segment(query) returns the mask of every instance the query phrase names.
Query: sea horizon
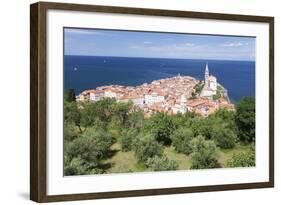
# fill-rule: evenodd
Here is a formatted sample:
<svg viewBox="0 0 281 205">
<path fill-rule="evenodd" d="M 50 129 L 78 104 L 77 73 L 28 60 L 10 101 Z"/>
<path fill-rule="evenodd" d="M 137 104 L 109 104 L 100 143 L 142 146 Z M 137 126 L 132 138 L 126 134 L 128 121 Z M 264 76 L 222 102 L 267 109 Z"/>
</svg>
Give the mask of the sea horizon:
<svg viewBox="0 0 281 205">
<path fill-rule="evenodd" d="M 98 55 L 82 55 L 64 54 L 64 57 L 69 56 L 69 57 L 71 56 L 76 57 L 74 56 L 81 57 L 102 57 L 119 58 L 137 58 L 154 59 L 163 59 L 180 60 L 194 60 L 217 61 L 226 61 L 249 62 L 255 62 L 255 60 L 246 59 L 248 60 L 240 59 L 214 59 L 196 58 L 183 58 L 161 57 L 154 57 L 136 56 L 114 56 L 108 55 L 110 56 Z"/>
</svg>

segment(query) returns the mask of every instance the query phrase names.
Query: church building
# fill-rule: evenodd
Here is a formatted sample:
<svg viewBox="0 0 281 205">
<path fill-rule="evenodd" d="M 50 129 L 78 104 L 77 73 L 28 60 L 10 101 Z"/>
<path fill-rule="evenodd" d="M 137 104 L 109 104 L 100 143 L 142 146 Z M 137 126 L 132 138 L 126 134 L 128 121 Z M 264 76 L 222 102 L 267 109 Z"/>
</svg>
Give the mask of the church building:
<svg viewBox="0 0 281 205">
<path fill-rule="evenodd" d="M 209 71 L 208 64 L 206 64 L 205 71 L 205 81 L 204 86 L 200 95 L 202 97 L 211 97 L 216 94 L 217 88 L 217 80 L 215 76 L 211 75 L 209 75 Z"/>
</svg>

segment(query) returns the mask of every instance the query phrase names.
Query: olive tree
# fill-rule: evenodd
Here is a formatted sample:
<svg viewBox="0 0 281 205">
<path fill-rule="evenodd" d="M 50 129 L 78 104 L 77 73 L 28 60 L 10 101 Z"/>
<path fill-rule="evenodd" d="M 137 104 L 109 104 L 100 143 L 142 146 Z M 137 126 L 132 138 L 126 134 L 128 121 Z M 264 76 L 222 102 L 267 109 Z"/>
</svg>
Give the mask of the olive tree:
<svg viewBox="0 0 281 205">
<path fill-rule="evenodd" d="M 145 163 L 148 159 L 149 158 L 151 158 L 155 156 L 162 156 L 163 154 L 163 146 L 154 139 L 153 137 L 149 136 L 145 136 L 143 137 L 139 137 L 136 139 L 134 141 L 133 149 L 138 160 L 141 162 Z"/>
<path fill-rule="evenodd" d="M 174 146 L 176 151 L 180 153 L 185 153 L 183 154 L 189 155 L 192 151 L 191 141 L 194 137 L 192 130 L 188 128 L 182 128 L 184 127 L 180 128 L 173 133 L 171 137 L 172 141 L 172 145 Z"/>
<path fill-rule="evenodd" d="M 174 160 L 172 160 L 168 159 L 165 155 L 161 156 L 163 157 L 155 156 L 151 158 L 148 158 L 147 162 L 146 160 L 146 166 L 153 170 L 154 171 L 162 171 L 177 170 L 178 166 L 179 166 L 177 162 Z"/>
<path fill-rule="evenodd" d="M 191 155 L 191 160 L 192 162 L 191 169 L 198 169 L 215 168 L 220 167 L 220 166 L 217 159 L 217 149 L 215 143 L 211 140 L 205 140 L 203 136 L 198 136 L 191 141 L 193 149 L 193 153 Z"/>
</svg>

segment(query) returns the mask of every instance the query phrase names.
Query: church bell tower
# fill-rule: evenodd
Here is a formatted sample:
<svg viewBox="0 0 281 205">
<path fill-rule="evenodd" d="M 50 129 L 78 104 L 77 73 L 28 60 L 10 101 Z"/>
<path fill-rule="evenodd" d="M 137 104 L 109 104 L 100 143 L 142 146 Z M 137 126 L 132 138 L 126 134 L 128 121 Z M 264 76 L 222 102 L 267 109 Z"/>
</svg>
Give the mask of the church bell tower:
<svg viewBox="0 0 281 205">
<path fill-rule="evenodd" d="M 208 64 L 207 62 L 205 69 L 205 86 L 209 87 L 209 73 Z"/>
</svg>

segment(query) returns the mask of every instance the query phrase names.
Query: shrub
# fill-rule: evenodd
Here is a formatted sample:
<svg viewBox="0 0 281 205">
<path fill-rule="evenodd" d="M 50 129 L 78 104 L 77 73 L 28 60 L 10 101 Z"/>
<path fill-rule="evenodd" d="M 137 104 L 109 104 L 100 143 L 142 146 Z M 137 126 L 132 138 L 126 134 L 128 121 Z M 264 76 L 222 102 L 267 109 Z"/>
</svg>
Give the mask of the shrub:
<svg viewBox="0 0 281 205">
<path fill-rule="evenodd" d="M 100 161 L 102 158 L 106 157 L 110 150 L 110 146 L 113 144 L 114 140 L 111 136 L 104 132 L 100 130 L 96 130 L 91 128 L 86 130 L 81 137 L 78 137 L 69 143 L 67 143 L 65 154 L 65 174 L 87 174 L 91 173 L 95 170 L 99 169 Z"/>
<path fill-rule="evenodd" d="M 87 162 L 91 162 L 93 165 L 93 166 L 97 166 L 98 162 L 98 155 L 96 150 L 95 149 L 95 142 L 92 138 L 86 137 L 80 137 L 74 140 L 67 146 L 66 155 L 69 158 L 70 162 L 75 158 L 79 158 L 83 163 Z"/>
<path fill-rule="evenodd" d="M 255 166 L 255 153 L 254 149 L 252 149 L 249 151 L 236 154 L 233 154 L 232 158 L 229 161 L 228 159 L 227 166 L 230 167 L 251 167 Z"/>
<path fill-rule="evenodd" d="M 67 176 L 76 175 L 80 175 L 87 174 L 88 172 L 86 168 L 86 166 L 84 166 L 84 162 L 85 163 L 82 159 L 78 158 L 73 158 L 70 162 L 66 164 L 64 170 L 64 174 Z"/>
<path fill-rule="evenodd" d="M 223 125 L 219 125 L 215 126 L 213 130 L 212 131 L 212 139 L 215 141 L 216 145 L 222 148 L 227 148 L 225 149 L 233 148 L 235 145 L 236 139 L 237 141 L 237 136 L 233 131 L 222 124 Z"/>
<path fill-rule="evenodd" d="M 185 153 L 183 154 L 189 155 L 192 151 L 192 147 L 190 143 L 193 138 L 193 133 L 191 129 L 187 128 L 180 128 L 174 132 L 171 138 L 172 138 L 172 143 L 175 148 L 176 151 L 180 153 Z"/>
<path fill-rule="evenodd" d="M 132 149 L 132 145 L 133 141 L 137 136 L 138 135 L 138 131 L 135 129 L 131 129 L 121 135 L 120 140 L 121 147 L 122 151 L 130 151 Z"/>
<path fill-rule="evenodd" d="M 64 171 L 64 175 L 68 176 L 77 175 L 94 174 L 99 174 L 103 173 L 103 170 L 99 168 L 95 167 L 88 166 L 91 164 L 89 164 L 83 160 L 79 158 L 73 158 L 70 162 L 65 165 Z"/>
<path fill-rule="evenodd" d="M 155 156 L 162 156 L 163 152 L 163 146 L 150 136 L 144 136 L 146 137 L 138 138 L 134 141 L 134 143 L 133 148 L 136 156 L 139 161 L 144 163 L 149 159 L 147 158 L 151 158 Z"/>
<path fill-rule="evenodd" d="M 148 159 L 145 164 L 146 164 L 146 166 L 150 168 L 154 171 L 163 171 L 176 170 L 178 167 L 178 163 L 176 161 L 172 160 L 169 160 L 165 155 L 161 157 L 157 156 L 155 156 L 151 158 L 148 158 Z"/>
<path fill-rule="evenodd" d="M 205 140 L 203 136 L 198 136 L 191 141 L 193 149 L 193 154 L 192 152 L 191 158 L 192 164 L 191 169 L 196 169 L 215 168 L 220 167 L 220 166 L 216 158 L 217 149 L 215 143 L 211 140 Z"/>
</svg>

